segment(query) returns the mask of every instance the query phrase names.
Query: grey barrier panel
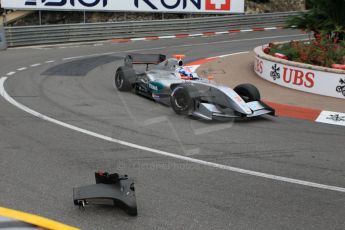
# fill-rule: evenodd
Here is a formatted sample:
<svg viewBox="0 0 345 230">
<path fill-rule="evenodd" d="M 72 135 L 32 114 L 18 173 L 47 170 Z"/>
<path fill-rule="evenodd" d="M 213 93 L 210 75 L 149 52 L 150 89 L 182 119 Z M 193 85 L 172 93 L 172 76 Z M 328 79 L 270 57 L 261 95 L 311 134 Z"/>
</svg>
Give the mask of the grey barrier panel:
<svg viewBox="0 0 345 230">
<path fill-rule="evenodd" d="M 4 50 L 7 49 L 7 45 L 6 41 L 5 30 L 1 25 L 0 27 L 0 50 Z"/>
</svg>

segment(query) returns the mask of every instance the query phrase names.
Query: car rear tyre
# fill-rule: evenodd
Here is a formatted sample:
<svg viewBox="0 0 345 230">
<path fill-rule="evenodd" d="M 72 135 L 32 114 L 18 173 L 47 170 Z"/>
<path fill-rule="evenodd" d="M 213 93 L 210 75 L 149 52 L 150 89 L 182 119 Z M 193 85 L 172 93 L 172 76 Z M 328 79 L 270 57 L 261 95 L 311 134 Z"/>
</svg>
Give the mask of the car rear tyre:
<svg viewBox="0 0 345 230">
<path fill-rule="evenodd" d="M 178 114 L 183 115 L 189 115 L 194 109 L 194 105 L 195 101 L 193 95 L 192 97 L 194 88 L 185 86 L 177 86 L 173 91 L 171 96 L 170 99 L 172 109 Z"/>
<path fill-rule="evenodd" d="M 114 81 L 116 88 L 120 91 L 129 91 L 132 89 L 132 85 L 130 79 L 134 77 L 135 77 L 135 73 L 132 69 L 124 67 L 120 67 L 116 72 Z"/>
<path fill-rule="evenodd" d="M 256 101 L 260 101 L 261 98 L 259 90 L 253 85 L 251 84 L 242 84 L 235 87 L 234 90 L 244 101 L 249 102 Z"/>
</svg>

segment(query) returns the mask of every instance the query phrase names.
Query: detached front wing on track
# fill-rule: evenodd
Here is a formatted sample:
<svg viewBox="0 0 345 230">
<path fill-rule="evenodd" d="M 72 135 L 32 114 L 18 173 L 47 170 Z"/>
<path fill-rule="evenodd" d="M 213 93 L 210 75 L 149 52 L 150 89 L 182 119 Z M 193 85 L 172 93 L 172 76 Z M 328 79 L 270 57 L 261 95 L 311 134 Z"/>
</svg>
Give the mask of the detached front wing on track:
<svg viewBox="0 0 345 230">
<path fill-rule="evenodd" d="M 216 105 L 208 103 L 200 103 L 197 108 L 192 114 L 194 116 L 207 120 L 221 120 L 242 117 L 249 117 L 247 118 L 254 117 L 264 115 L 264 114 L 275 115 L 275 111 L 271 108 L 262 102 L 258 101 L 248 102 L 247 104 L 250 108 L 252 110 L 252 114 L 244 114 L 234 111 L 236 110 L 230 109 L 221 109 L 223 110 L 218 109 Z"/>
</svg>

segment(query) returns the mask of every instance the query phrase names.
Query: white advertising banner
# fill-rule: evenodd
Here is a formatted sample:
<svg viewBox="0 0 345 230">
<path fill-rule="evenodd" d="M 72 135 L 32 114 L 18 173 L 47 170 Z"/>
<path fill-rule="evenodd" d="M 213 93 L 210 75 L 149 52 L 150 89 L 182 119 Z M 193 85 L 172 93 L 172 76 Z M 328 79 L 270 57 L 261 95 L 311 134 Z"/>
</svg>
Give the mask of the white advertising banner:
<svg viewBox="0 0 345 230">
<path fill-rule="evenodd" d="M 17 9 L 40 10 L 64 10 L 87 11 L 127 11 L 134 12 L 132 11 L 145 12 L 167 12 L 190 13 L 244 13 L 244 0 L 1 0 L 2 7 L 6 9 Z"/>
<path fill-rule="evenodd" d="M 266 60 L 257 56 L 256 55 L 254 69 L 257 74 L 262 78 L 276 84 L 293 89 L 307 92 L 322 95 L 345 99 L 345 74 L 341 74 L 319 71 L 311 69 L 306 69 L 287 65 Z"/>
</svg>

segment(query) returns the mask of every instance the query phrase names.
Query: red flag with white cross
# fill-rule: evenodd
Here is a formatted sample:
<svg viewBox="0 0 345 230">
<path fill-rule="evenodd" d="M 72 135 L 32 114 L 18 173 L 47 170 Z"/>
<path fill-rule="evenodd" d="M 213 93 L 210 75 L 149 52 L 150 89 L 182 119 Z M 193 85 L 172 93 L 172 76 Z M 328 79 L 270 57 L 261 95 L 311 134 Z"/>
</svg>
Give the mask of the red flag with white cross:
<svg viewBox="0 0 345 230">
<path fill-rule="evenodd" d="M 231 6 L 231 0 L 206 0 L 206 10 L 214 10 L 225 11 L 229 11 Z"/>
</svg>

